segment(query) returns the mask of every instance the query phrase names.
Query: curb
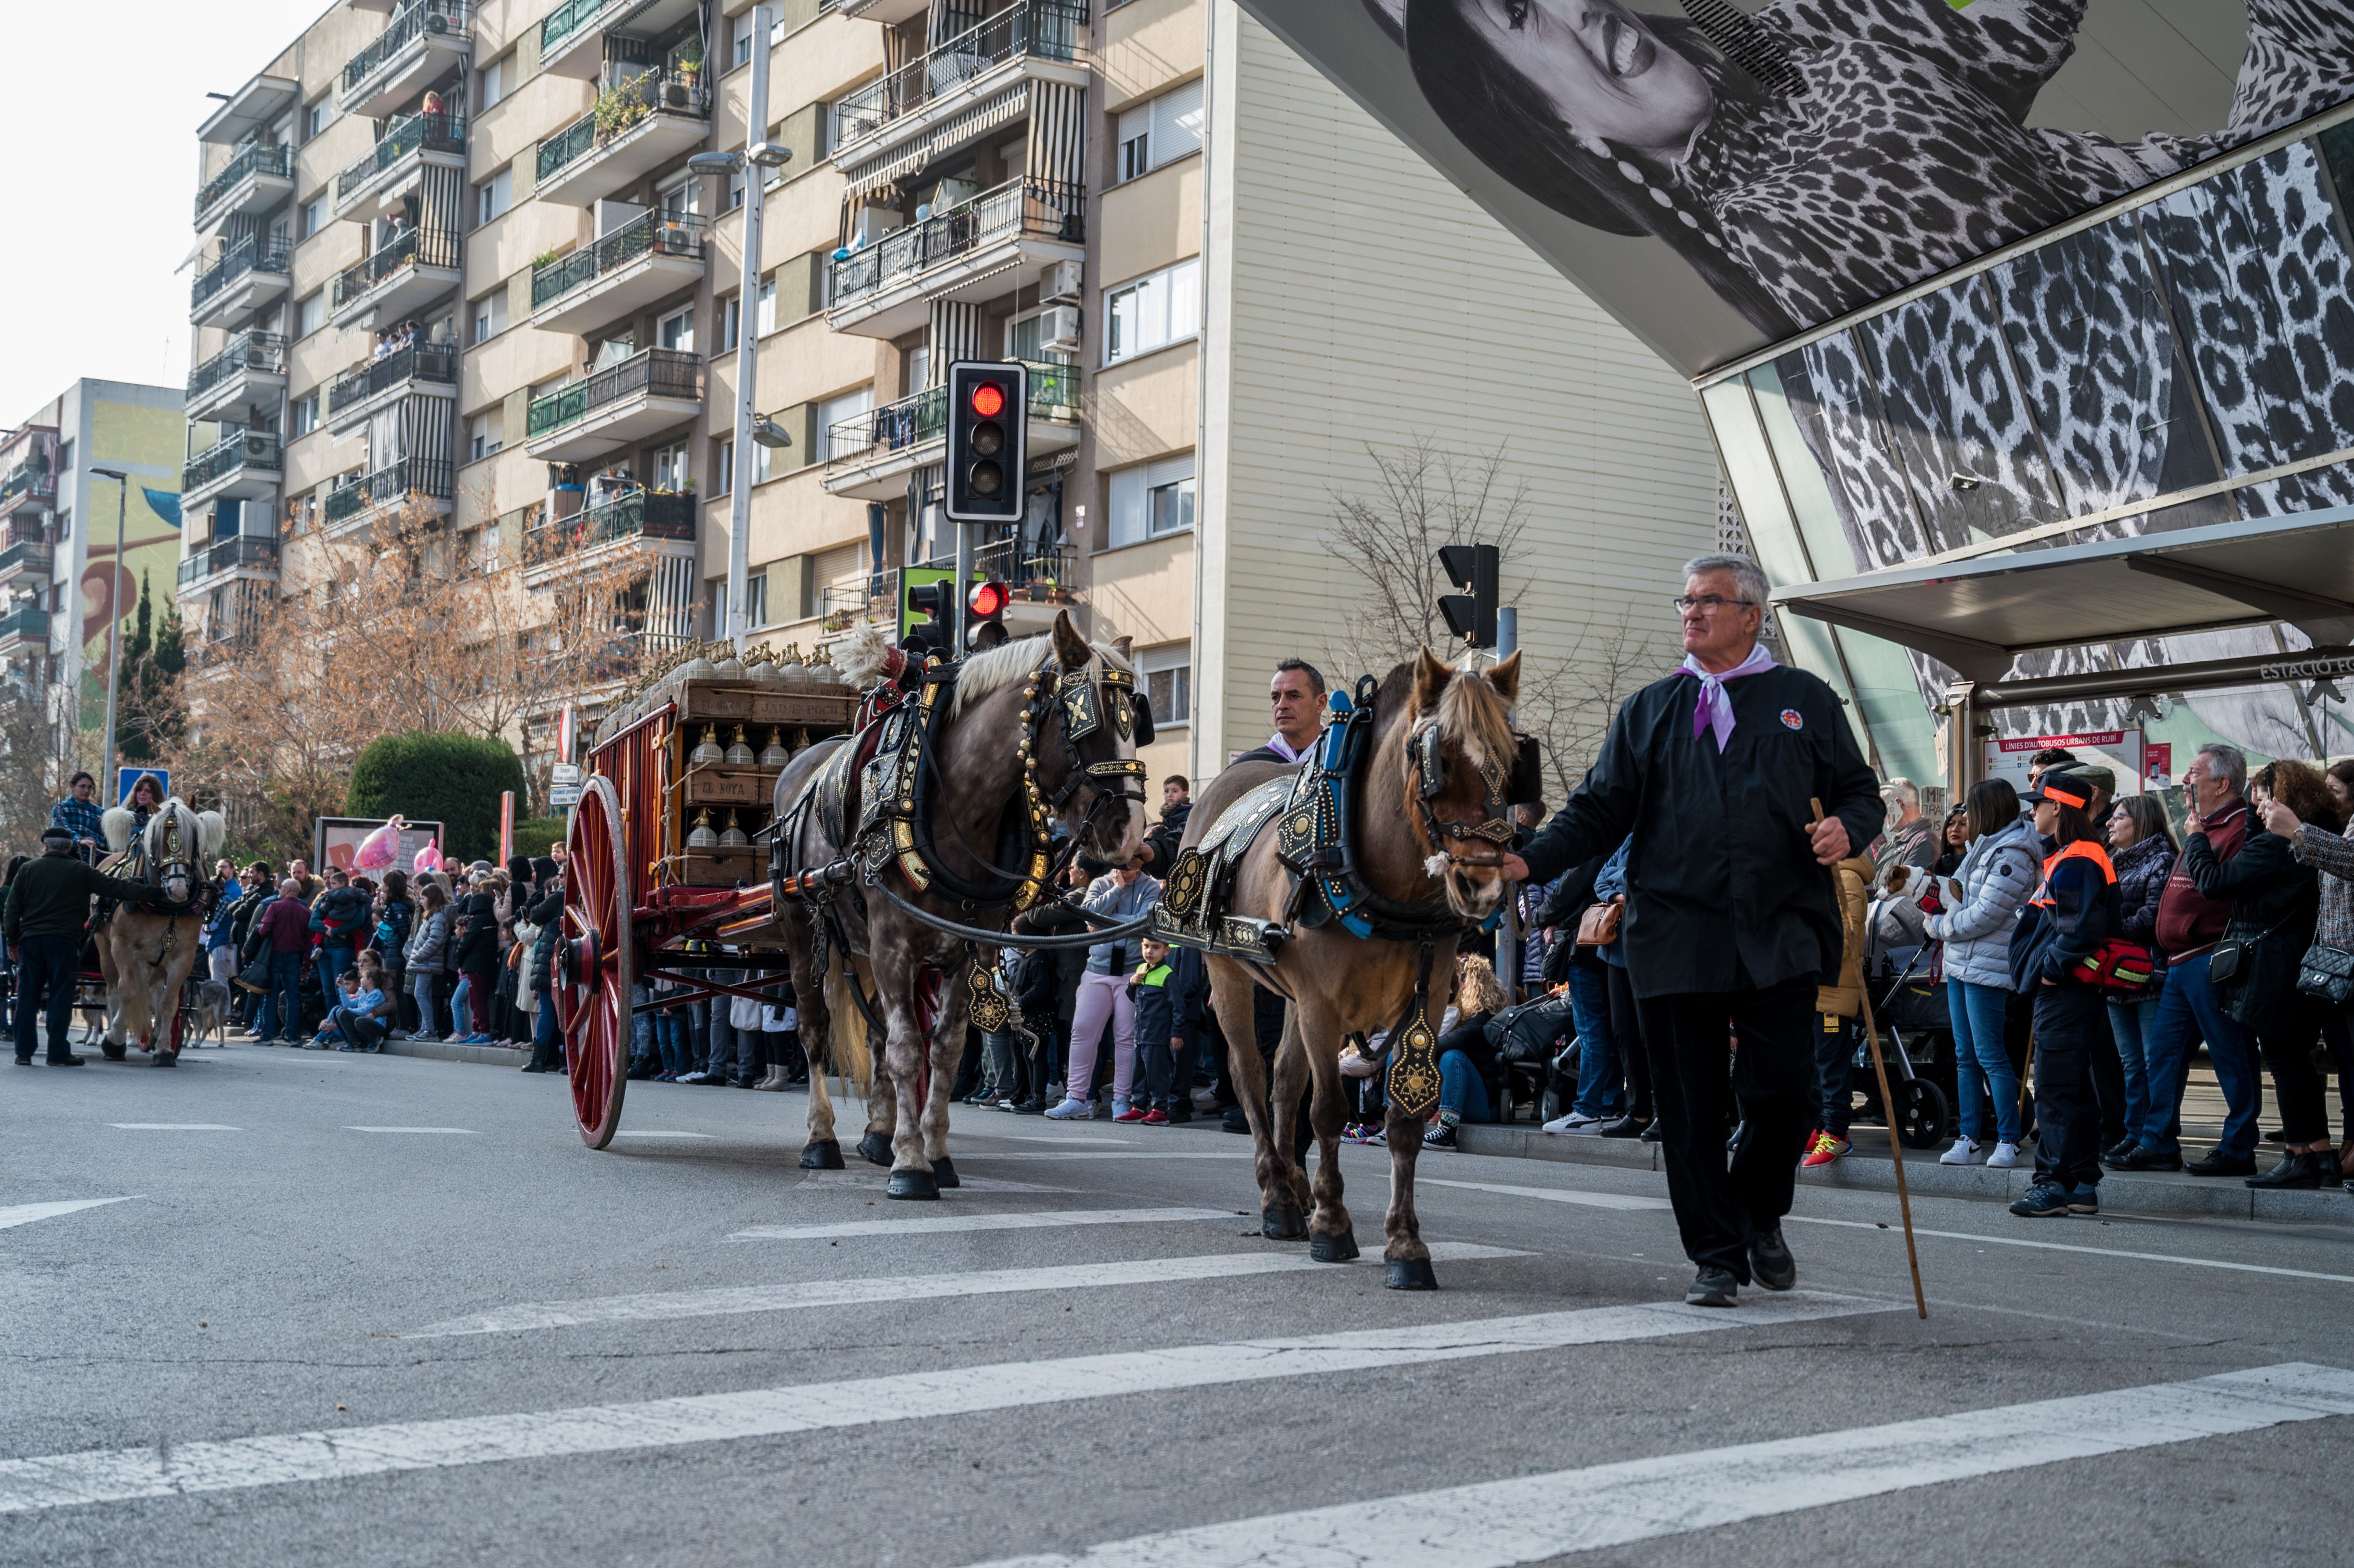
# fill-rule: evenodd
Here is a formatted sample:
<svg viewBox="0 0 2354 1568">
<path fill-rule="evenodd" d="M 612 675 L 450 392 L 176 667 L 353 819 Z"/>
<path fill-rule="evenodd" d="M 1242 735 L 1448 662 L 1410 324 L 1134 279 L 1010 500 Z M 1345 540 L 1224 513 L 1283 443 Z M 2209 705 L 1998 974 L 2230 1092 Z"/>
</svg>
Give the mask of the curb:
<svg viewBox="0 0 2354 1568">
<path fill-rule="evenodd" d="M 2100 1184 L 2105 1213 L 2354 1224 L 2354 1196 L 2341 1191 L 2264 1191 L 2247 1189 L 2240 1180 L 2105 1172 Z M 1547 1135 L 1530 1128 L 1465 1123 L 1457 1129 L 1460 1148 L 1476 1154 L 1663 1171 L 1659 1147 L 1629 1140 Z M 1998 1170 L 1939 1165 L 1930 1150 L 1910 1153 L 1905 1167 L 1908 1190 L 1917 1195 L 2008 1203 L 2023 1194 L 2033 1181 L 2031 1166 Z M 1829 1166 L 1797 1171 L 1799 1186 L 1894 1192 L 1893 1162 L 1860 1149 Z"/>
<path fill-rule="evenodd" d="M 387 1041 L 381 1048 L 381 1054 L 479 1065 L 517 1066 L 530 1059 L 526 1050 L 501 1046 L 457 1045 L 440 1042 Z"/>
</svg>

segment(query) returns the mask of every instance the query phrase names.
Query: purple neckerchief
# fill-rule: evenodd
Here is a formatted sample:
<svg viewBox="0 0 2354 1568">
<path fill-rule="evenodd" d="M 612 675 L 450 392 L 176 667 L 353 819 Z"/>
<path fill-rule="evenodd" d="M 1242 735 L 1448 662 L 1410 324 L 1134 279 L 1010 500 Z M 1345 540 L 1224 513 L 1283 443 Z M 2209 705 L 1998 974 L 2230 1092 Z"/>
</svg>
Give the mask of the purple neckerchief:
<svg viewBox="0 0 2354 1568">
<path fill-rule="evenodd" d="M 1762 643 L 1755 644 L 1741 663 L 1721 673 L 1712 673 L 1704 669 L 1693 655 L 1687 654 L 1680 670 L 1696 677 L 1702 686 L 1694 712 L 1691 733 L 1696 739 L 1704 730 L 1712 730 L 1720 755 L 1725 747 L 1735 725 L 1734 712 L 1723 683 L 1778 667 L 1776 661 Z"/>
</svg>

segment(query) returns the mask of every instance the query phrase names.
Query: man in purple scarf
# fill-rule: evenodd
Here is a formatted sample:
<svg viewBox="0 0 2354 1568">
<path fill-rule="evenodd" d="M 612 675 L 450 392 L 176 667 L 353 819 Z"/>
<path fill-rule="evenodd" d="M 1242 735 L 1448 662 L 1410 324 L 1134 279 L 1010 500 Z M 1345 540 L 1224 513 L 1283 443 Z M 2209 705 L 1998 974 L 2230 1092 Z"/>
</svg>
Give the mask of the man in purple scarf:
<svg viewBox="0 0 2354 1568">
<path fill-rule="evenodd" d="M 1842 931 L 1829 869 L 1880 833 L 1884 808 L 1840 697 L 1818 676 L 1779 664 L 1757 641 L 1766 610 L 1767 582 L 1748 558 L 1712 555 L 1689 562 L 1678 609 L 1686 656 L 1681 669 L 1634 694 L 1618 712 L 1592 770 L 1552 821 L 1509 866 L 1514 875 L 1544 882 L 1632 836 L 1621 937 L 1652 1066 L 1670 1193 L 1683 1243 L 1699 1273 L 1686 1298 L 1695 1305 L 1734 1306 L 1742 1283 L 1789 1289 L 1797 1268 L 1779 1231 L 1813 1112 L 1815 989 L 1840 968 Z M 1737 1120 L 1747 1128 L 1728 1171 L 1725 1140 Z"/>
</svg>

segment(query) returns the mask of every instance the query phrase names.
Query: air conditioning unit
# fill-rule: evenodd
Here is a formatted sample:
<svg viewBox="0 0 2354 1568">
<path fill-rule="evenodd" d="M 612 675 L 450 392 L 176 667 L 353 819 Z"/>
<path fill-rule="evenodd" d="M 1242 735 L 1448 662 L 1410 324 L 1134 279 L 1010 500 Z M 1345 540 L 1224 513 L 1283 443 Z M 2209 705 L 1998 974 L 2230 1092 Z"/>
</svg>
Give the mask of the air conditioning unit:
<svg viewBox="0 0 2354 1568">
<path fill-rule="evenodd" d="M 1042 297 L 1048 300 L 1076 301 L 1082 296 L 1082 263 L 1075 259 L 1055 261 L 1047 269 L 1042 281 Z"/>
<path fill-rule="evenodd" d="M 676 254 L 689 252 L 695 248 L 691 230 L 685 225 L 675 223 L 664 223 L 656 231 L 656 249 L 666 253 Z"/>
<path fill-rule="evenodd" d="M 1042 312 L 1040 318 L 1040 348 L 1047 352 L 1076 354 L 1080 349 L 1081 318 L 1079 308 L 1070 305 L 1053 305 Z"/>
</svg>

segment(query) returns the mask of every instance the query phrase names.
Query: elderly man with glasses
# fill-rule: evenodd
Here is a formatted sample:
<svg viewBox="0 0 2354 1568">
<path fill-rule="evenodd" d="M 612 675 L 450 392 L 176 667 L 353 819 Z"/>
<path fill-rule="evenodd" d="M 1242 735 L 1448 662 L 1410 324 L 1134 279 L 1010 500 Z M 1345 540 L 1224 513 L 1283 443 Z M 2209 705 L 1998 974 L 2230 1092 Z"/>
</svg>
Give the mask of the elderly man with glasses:
<svg viewBox="0 0 2354 1568">
<path fill-rule="evenodd" d="M 1817 986 L 1840 969 L 1843 932 L 1829 870 L 1881 833 L 1884 808 L 1838 695 L 1818 676 L 1779 664 L 1759 642 L 1768 588 L 1759 567 L 1744 557 L 1711 555 L 1689 562 L 1678 609 L 1686 656 L 1680 670 L 1636 693 L 1618 712 L 1592 770 L 1552 821 L 1508 866 L 1514 876 L 1545 882 L 1632 835 L 1621 936 L 1654 1077 L 1670 1190 L 1684 1247 L 1698 1267 L 1688 1302 L 1730 1308 L 1743 1282 L 1787 1290 L 1797 1271 L 1780 1233 L 1813 1111 Z M 1724 1143 L 1735 1119 L 1735 1100 L 1746 1130 L 1728 1168 Z"/>
</svg>

